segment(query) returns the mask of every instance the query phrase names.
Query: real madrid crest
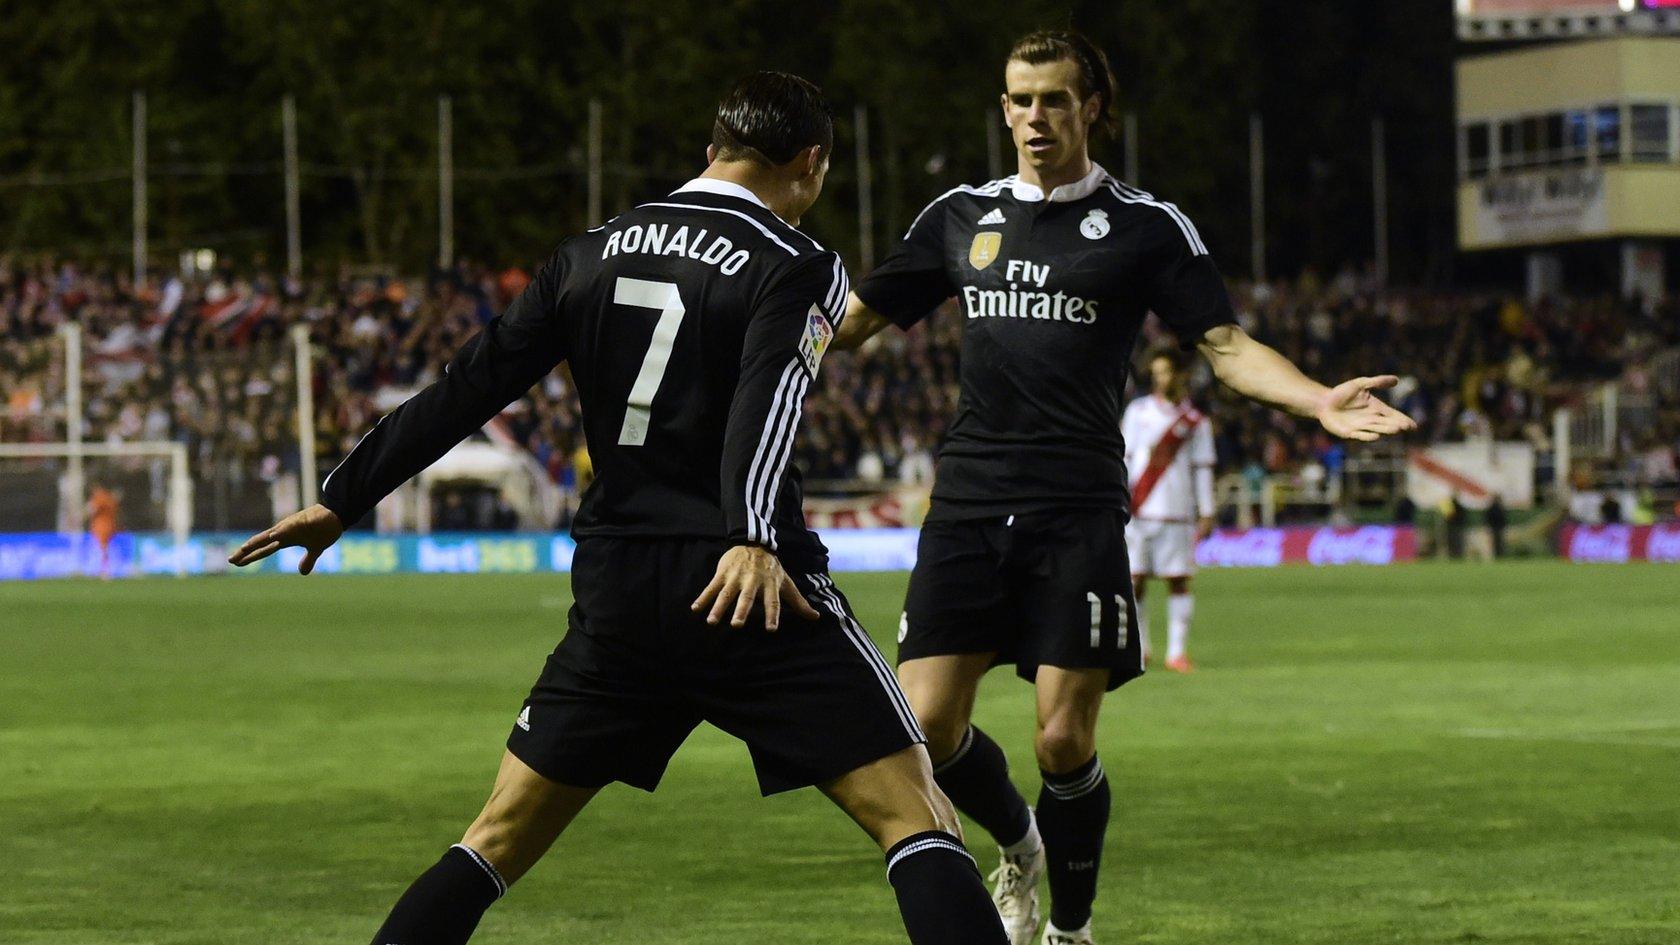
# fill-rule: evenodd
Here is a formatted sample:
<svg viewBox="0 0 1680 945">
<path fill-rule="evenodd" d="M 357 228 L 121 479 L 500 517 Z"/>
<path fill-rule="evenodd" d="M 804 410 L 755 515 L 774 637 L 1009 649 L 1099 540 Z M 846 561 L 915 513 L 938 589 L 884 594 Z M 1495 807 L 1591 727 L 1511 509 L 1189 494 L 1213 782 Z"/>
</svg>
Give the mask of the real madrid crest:
<svg viewBox="0 0 1680 945">
<path fill-rule="evenodd" d="M 1100 239 L 1110 233 L 1110 225 L 1108 221 L 1106 212 L 1100 209 L 1092 209 L 1081 222 L 1079 228 L 1082 235 L 1088 239 L 1093 240 Z"/>
<path fill-rule="evenodd" d="M 984 231 L 976 233 L 970 248 L 968 259 L 971 265 L 977 270 L 983 270 L 998 258 L 1001 242 L 1002 233 L 994 231 Z"/>
</svg>

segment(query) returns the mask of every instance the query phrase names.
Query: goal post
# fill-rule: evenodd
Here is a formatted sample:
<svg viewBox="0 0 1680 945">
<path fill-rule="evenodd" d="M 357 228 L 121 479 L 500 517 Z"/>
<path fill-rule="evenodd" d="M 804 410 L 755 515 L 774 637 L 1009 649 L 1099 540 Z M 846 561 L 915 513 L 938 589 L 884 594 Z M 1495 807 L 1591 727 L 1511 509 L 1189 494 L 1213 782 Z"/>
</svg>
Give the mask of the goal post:
<svg viewBox="0 0 1680 945">
<path fill-rule="evenodd" d="M 188 465 L 188 451 L 185 444 L 169 441 L 121 442 L 0 443 L 0 472 L 20 461 L 55 481 L 47 495 L 38 487 L 33 495 L 37 506 L 42 500 L 55 501 L 54 530 L 67 534 L 82 532 L 85 526 L 84 510 L 89 499 L 88 483 L 105 478 L 97 473 L 90 477 L 87 471 L 90 460 L 128 460 L 127 466 L 146 467 L 146 459 L 166 465 L 166 474 L 160 478 L 163 491 L 161 522 L 163 529 L 179 544 L 188 540 L 193 524 L 192 486 Z M 14 522 L 0 521 L 0 531 L 16 530 Z"/>
</svg>

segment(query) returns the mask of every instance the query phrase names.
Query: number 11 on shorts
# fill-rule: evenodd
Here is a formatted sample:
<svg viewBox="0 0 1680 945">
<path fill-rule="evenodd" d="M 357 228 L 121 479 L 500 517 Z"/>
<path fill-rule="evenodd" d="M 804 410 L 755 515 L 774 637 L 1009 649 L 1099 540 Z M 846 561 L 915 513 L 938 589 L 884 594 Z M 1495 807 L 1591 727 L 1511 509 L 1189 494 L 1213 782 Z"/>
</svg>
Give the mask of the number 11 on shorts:
<svg viewBox="0 0 1680 945">
<path fill-rule="evenodd" d="M 1090 608 L 1090 647 L 1095 648 L 1100 647 L 1100 639 L 1103 601 L 1099 595 L 1094 592 L 1087 592 L 1087 598 Z M 1129 612 L 1122 594 L 1114 594 L 1113 599 L 1115 604 L 1117 617 L 1117 648 L 1125 649 L 1128 643 L 1129 629 Z"/>
</svg>

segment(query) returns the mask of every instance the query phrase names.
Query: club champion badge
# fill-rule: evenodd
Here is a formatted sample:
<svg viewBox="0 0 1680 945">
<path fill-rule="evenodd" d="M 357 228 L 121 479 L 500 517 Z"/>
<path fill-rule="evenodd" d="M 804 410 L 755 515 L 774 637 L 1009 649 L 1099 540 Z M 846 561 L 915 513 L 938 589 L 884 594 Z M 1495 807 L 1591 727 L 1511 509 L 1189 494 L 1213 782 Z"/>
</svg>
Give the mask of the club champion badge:
<svg viewBox="0 0 1680 945">
<path fill-rule="evenodd" d="M 1101 239 L 1111 231 L 1105 210 L 1093 209 L 1080 223 L 1079 228 L 1082 235 L 1088 239 L 1093 240 Z"/>
<path fill-rule="evenodd" d="M 998 258 L 1001 242 L 1001 233 L 994 231 L 977 232 L 971 245 L 968 258 L 971 265 L 977 270 L 983 270 Z"/>
</svg>

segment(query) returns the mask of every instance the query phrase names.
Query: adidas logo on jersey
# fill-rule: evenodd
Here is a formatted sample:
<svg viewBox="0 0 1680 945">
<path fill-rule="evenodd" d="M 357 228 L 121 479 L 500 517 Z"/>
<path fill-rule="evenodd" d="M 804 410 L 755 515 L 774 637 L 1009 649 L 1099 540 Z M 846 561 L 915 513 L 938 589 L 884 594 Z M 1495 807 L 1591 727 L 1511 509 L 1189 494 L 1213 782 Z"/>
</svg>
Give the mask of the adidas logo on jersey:
<svg viewBox="0 0 1680 945">
<path fill-rule="evenodd" d="M 980 226 L 991 225 L 1000 225 L 1005 223 L 1005 218 L 1000 209 L 994 208 L 978 220 L 976 225 Z"/>
</svg>

